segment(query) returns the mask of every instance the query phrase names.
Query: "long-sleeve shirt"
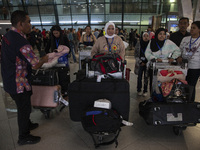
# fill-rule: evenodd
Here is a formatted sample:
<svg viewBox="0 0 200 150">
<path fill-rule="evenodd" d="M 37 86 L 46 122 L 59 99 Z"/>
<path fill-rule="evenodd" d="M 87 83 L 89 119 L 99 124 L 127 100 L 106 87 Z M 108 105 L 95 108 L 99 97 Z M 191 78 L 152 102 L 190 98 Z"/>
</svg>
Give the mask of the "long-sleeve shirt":
<svg viewBox="0 0 200 150">
<path fill-rule="evenodd" d="M 160 58 L 161 54 L 162 56 L 161 60 L 162 59 L 167 59 L 170 53 L 172 53 L 172 58 L 175 59 L 181 55 L 181 52 L 179 47 L 174 43 L 170 40 L 167 39 L 164 44 L 162 48 L 162 50 L 159 50 L 155 52 L 152 52 L 151 47 L 150 49 L 151 40 L 149 43 L 145 52 L 145 55 L 148 61 L 153 60 L 151 59 L 156 59 Z"/>
<path fill-rule="evenodd" d="M 192 36 L 190 36 L 183 38 L 183 39 L 180 45 L 180 48 L 182 52 L 182 57 L 188 60 L 188 68 L 191 69 L 200 69 L 200 37 L 198 40 L 197 39 L 198 38 L 193 38 L 191 39 L 191 37 Z M 191 40 L 191 43 L 194 43 L 192 44 L 191 45 L 191 51 L 190 48 L 190 38 Z M 189 51 L 190 53 L 192 50 L 192 55 L 189 55 Z M 195 42 L 194 42 L 196 40 L 198 41 Z"/>
<path fill-rule="evenodd" d="M 109 42 L 111 47 L 111 52 L 114 53 L 116 53 L 120 55 L 123 60 L 124 60 L 125 54 L 125 48 L 124 44 L 122 40 L 119 36 L 115 36 L 112 43 L 112 39 L 110 37 L 108 40 L 108 44 L 105 36 L 101 36 L 103 37 L 99 37 L 92 49 L 91 54 L 91 56 L 92 58 L 95 54 L 100 53 L 109 53 Z"/>
</svg>

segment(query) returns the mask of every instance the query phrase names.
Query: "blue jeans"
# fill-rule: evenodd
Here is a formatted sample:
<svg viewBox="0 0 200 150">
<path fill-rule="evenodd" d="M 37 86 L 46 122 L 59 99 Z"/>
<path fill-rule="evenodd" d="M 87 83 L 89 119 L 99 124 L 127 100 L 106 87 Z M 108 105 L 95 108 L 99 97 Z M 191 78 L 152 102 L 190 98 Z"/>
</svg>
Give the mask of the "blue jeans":
<svg viewBox="0 0 200 150">
<path fill-rule="evenodd" d="M 70 43 L 70 49 L 74 62 L 77 62 L 74 51 L 74 44 L 72 43 Z"/>
<path fill-rule="evenodd" d="M 146 65 L 144 66 L 140 66 L 139 69 L 137 81 L 137 92 L 141 92 L 142 86 L 142 77 L 144 77 L 144 88 L 143 93 L 147 92 L 148 81 L 147 80 L 145 74 L 147 69 Z"/>
</svg>

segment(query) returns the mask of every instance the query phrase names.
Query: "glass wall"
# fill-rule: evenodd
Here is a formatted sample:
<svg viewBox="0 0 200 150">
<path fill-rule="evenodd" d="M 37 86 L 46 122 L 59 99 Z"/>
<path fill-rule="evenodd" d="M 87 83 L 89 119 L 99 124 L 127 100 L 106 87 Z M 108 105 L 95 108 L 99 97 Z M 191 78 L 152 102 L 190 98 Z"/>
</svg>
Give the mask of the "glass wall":
<svg viewBox="0 0 200 150">
<path fill-rule="evenodd" d="M 50 29 L 51 25 L 59 24 L 63 28 L 84 28 L 87 24 L 91 25 L 92 29 L 97 28 L 103 28 L 105 24 L 109 21 L 114 22 L 118 27 L 129 30 L 132 28 L 136 29 L 140 32 L 146 30 L 148 26 L 152 26 L 153 22 L 152 23 L 153 17 L 161 16 L 162 17 L 160 26 L 166 26 L 168 21 L 170 21 L 171 14 L 175 14 L 172 17 L 177 19 L 177 0 L 172 3 L 168 0 L 0 0 L 0 20 L 6 19 L 10 19 L 10 14 L 14 11 L 19 9 L 24 10 L 28 12 L 31 19 L 31 24 L 40 28 L 40 29 L 45 28 Z"/>
</svg>

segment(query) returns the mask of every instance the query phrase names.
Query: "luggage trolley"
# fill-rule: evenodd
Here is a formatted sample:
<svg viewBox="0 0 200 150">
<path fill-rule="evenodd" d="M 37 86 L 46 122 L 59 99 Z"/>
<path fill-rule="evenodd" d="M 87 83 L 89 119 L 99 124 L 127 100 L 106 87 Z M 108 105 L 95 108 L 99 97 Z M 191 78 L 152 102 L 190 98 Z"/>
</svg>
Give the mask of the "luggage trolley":
<svg viewBox="0 0 200 150">
<path fill-rule="evenodd" d="M 31 103 L 34 108 L 39 109 L 44 115 L 46 119 L 49 119 L 51 110 L 58 107 L 59 105 L 59 110 L 60 112 L 64 109 L 67 104 L 66 100 L 63 99 L 62 95 L 65 96 L 67 95 L 68 85 L 70 82 L 70 80 L 69 69 L 70 71 L 67 53 L 58 59 L 58 63 L 52 68 L 46 69 L 37 70 L 36 72 L 32 74 L 32 85 L 33 94 L 31 97 Z"/>
<path fill-rule="evenodd" d="M 165 102 L 166 99 L 164 97 L 160 97 L 160 101 L 163 101 L 161 102 L 153 102 L 154 98 L 153 97 L 156 91 L 157 92 L 159 93 L 156 93 L 158 97 L 163 94 L 162 93 L 159 87 L 161 83 L 158 79 L 158 74 L 159 76 L 160 71 L 164 70 L 171 69 L 178 71 L 182 71 L 182 72 L 186 77 L 187 73 L 187 64 L 177 65 L 178 64 L 174 62 L 171 64 L 169 64 L 167 60 L 161 63 L 154 63 L 151 65 L 153 70 L 153 76 L 152 87 L 151 98 L 148 100 L 139 103 L 139 112 L 140 114 L 144 119 L 148 125 L 153 125 L 157 126 L 162 125 L 172 125 L 173 127 L 173 131 L 175 135 L 180 135 L 184 129 L 185 130 L 188 126 L 194 126 L 198 123 L 200 123 L 200 103 L 196 102 L 192 102 L 190 101 L 191 95 L 193 89 L 187 85 L 188 87 L 186 91 L 185 89 L 185 93 L 182 93 L 185 99 L 181 101 L 180 94 L 171 101 Z M 169 92 L 174 92 L 174 96 L 176 94 L 174 89 L 174 91 Z"/>
<path fill-rule="evenodd" d="M 92 46 L 88 46 L 85 48 L 81 45 L 80 44 L 79 55 L 79 70 L 83 69 L 82 66 L 82 61 L 87 58 L 90 58 L 91 54 Z"/>
</svg>

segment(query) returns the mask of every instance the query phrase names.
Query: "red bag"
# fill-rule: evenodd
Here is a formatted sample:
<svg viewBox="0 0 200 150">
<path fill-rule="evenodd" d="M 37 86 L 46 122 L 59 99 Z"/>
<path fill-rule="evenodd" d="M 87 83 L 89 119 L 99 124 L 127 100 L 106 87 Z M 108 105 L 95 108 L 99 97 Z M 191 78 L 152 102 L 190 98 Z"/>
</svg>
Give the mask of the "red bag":
<svg viewBox="0 0 200 150">
<path fill-rule="evenodd" d="M 125 76 L 127 81 L 129 81 L 130 77 L 131 68 L 130 70 L 130 68 L 126 68 L 126 76 Z"/>
<path fill-rule="evenodd" d="M 183 74 L 183 72 L 181 71 L 176 71 L 172 70 L 168 69 L 170 70 L 161 70 L 160 73 L 162 76 L 167 76 L 171 77 L 175 75 L 175 74 L 179 75 L 177 74 Z"/>
</svg>

